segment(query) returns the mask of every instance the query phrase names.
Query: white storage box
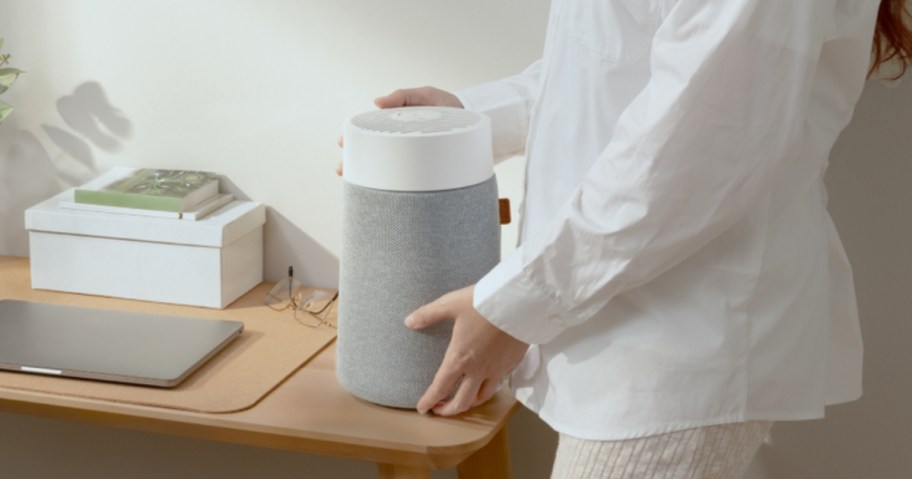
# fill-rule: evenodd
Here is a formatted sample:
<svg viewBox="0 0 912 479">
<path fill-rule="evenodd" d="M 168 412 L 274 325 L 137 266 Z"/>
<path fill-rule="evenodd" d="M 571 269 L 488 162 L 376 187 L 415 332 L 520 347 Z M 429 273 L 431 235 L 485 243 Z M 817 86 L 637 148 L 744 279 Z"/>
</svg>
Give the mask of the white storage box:
<svg viewBox="0 0 912 479">
<path fill-rule="evenodd" d="M 263 269 L 263 226 L 265 222 L 265 207 L 260 203 L 236 200 L 198 221 L 73 210 L 60 207 L 60 201 L 73 201 L 72 188 L 25 211 L 25 223 L 29 233 L 32 288 L 218 308 L 223 308 L 261 282 Z"/>
</svg>

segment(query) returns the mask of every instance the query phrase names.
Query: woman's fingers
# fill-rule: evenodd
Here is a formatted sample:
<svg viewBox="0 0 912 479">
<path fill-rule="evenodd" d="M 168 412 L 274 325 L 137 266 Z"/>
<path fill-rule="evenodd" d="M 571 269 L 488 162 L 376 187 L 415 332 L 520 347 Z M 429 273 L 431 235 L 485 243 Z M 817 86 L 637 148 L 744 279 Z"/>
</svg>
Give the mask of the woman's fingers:
<svg viewBox="0 0 912 479">
<path fill-rule="evenodd" d="M 468 410 L 474 405 L 480 388 L 485 382 L 485 380 L 471 377 L 463 377 L 459 383 L 458 388 L 455 392 L 452 397 L 438 404 L 432 409 L 435 414 L 446 416 L 459 414 Z"/>
<path fill-rule="evenodd" d="M 444 361 L 444 365 L 439 368 L 432 383 L 425 392 L 416 405 L 416 409 L 422 414 L 434 409 L 449 398 L 450 394 L 463 378 L 462 372 L 455 368 L 446 366 L 447 361 Z"/>
<path fill-rule="evenodd" d="M 426 86 L 416 88 L 398 89 L 387 95 L 379 97 L 375 99 L 375 105 L 380 109 L 389 108 L 405 107 L 416 106 L 441 106 L 459 108 L 464 107 L 457 96 L 449 92 L 435 87 Z"/>
</svg>

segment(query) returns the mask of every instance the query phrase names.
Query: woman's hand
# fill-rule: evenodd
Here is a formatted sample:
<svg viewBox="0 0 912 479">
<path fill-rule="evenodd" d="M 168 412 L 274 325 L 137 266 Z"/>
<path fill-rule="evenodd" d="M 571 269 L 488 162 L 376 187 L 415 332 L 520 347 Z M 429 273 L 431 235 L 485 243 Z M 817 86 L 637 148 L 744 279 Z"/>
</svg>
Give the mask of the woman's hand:
<svg viewBox="0 0 912 479">
<path fill-rule="evenodd" d="M 378 97 L 374 101 L 376 106 L 382 109 L 389 108 L 419 106 L 439 106 L 459 108 L 464 107 L 460 100 L 453 94 L 449 92 L 435 87 L 426 86 L 417 88 L 401 89 L 397 90 L 385 96 Z"/>
<path fill-rule="evenodd" d="M 445 295 L 415 311 L 404 321 L 407 327 L 417 330 L 445 320 L 454 320 L 452 336 L 444 358 L 431 385 L 416 405 L 417 410 L 423 414 L 430 410 L 439 415 L 447 416 L 461 413 L 488 400 L 495 394 L 502 378 L 514 369 L 524 356 L 528 345 L 497 328 L 475 310 L 472 302 L 474 286 L 470 286 Z"/>
<path fill-rule="evenodd" d="M 453 94 L 449 92 L 435 87 L 426 86 L 422 87 L 396 90 L 390 94 L 376 98 L 374 102 L 377 107 L 382 109 L 402 107 L 419 106 L 442 106 L 458 108 L 463 108 L 461 101 Z M 340 161 L 336 168 L 337 175 L 341 176 L 343 172 L 342 162 Z M 337 142 L 340 148 L 344 146 L 344 139 L 340 136 Z"/>
</svg>

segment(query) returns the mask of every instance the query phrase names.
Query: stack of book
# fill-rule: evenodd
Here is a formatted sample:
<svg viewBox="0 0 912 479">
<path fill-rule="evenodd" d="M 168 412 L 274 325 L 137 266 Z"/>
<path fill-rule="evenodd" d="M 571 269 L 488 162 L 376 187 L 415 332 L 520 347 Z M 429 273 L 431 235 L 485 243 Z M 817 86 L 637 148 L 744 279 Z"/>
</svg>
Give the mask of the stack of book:
<svg viewBox="0 0 912 479">
<path fill-rule="evenodd" d="M 232 194 L 220 193 L 218 176 L 212 172 L 159 169 L 143 169 L 118 166 L 82 186 L 75 188 L 72 201 L 63 201 L 59 205 L 63 208 L 111 213 L 193 220 L 199 220 L 234 200 Z"/>
</svg>

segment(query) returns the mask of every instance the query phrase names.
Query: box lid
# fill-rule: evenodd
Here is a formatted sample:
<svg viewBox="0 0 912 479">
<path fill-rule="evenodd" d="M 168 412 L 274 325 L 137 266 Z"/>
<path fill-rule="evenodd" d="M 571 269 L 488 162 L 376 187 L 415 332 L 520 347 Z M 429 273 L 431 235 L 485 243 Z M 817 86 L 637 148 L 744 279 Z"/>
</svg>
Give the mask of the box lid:
<svg viewBox="0 0 912 479">
<path fill-rule="evenodd" d="M 198 221 L 77 210 L 60 207 L 62 201 L 72 202 L 74 189 L 71 188 L 26 210 L 25 215 L 26 230 L 166 243 L 219 247 L 230 243 L 265 223 L 265 205 L 251 201 L 234 201 Z"/>
</svg>

